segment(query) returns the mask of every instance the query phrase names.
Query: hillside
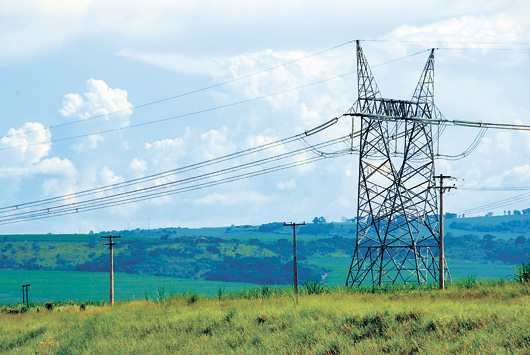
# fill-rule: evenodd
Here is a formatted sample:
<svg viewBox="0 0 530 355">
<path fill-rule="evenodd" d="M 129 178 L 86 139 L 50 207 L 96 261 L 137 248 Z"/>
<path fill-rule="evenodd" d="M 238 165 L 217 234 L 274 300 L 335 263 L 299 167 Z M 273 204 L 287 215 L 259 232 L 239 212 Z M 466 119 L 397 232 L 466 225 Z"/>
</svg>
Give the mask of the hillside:
<svg viewBox="0 0 530 355">
<path fill-rule="evenodd" d="M 270 223 L 259 226 L 238 226 L 194 229 L 182 228 L 167 228 L 152 230 L 108 231 L 101 234 L 121 235 L 115 248 L 115 271 L 132 274 L 172 277 L 193 280 L 208 280 L 262 284 L 288 284 L 292 282 L 292 229 L 284 227 L 282 223 Z M 446 220 L 446 256 L 453 276 L 458 277 L 469 275 L 484 277 L 508 276 L 512 265 L 528 260 L 527 254 L 530 250 L 530 238 L 523 232 L 530 224 L 530 215 L 472 218 L 451 218 Z M 0 269 L 29 270 L 81 271 L 95 272 L 108 270 L 108 250 L 99 234 L 82 235 L 9 235 L 0 237 Z M 325 281 L 329 284 L 338 285 L 344 283 L 355 244 L 355 222 L 342 223 L 312 223 L 298 228 L 299 280 Z"/>
<path fill-rule="evenodd" d="M 88 305 L 82 311 L 78 304 L 54 305 L 51 311 L 46 310 L 43 304 L 37 305 L 24 314 L 9 314 L 19 309 L 0 306 L 0 353 L 5 354 L 31 354 L 41 351 L 47 354 L 98 354 L 121 353 L 150 354 L 414 354 L 528 354 L 530 350 L 530 311 L 529 287 L 512 282 L 477 282 L 466 280 L 442 292 L 422 287 L 406 287 L 353 289 L 335 288 L 321 294 L 308 294 L 310 289 L 303 288 L 297 305 L 289 288 L 259 287 L 245 291 L 205 298 L 192 294 L 159 294 L 158 300 L 116 303 L 114 307 Z"/>
</svg>

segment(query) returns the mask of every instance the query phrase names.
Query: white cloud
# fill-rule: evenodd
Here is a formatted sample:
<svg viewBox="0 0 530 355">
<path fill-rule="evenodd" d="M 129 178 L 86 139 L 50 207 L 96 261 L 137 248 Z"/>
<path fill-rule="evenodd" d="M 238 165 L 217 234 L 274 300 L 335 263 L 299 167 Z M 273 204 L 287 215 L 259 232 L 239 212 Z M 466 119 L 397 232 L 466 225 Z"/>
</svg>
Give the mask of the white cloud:
<svg viewBox="0 0 530 355">
<path fill-rule="evenodd" d="M 148 150 L 169 150 L 178 149 L 184 145 L 184 140 L 181 138 L 177 138 L 173 139 L 166 139 L 145 144 L 145 148 Z"/>
<path fill-rule="evenodd" d="M 18 58 L 27 58 L 37 53 L 55 49 L 63 45 L 66 41 L 79 34 L 80 29 L 79 25 L 82 20 L 87 9 L 93 1 L 89 0 L 70 1 L 52 0 L 19 0 L 13 1 L 7 0 L 0 3 L 0 47 L 9 49 L 0 53 L 0 60 L 12 60 Z"/>
<path fill-rule="evenodd" d="M 10 129 L 7 135 L 0 139 L 0 148 L 7 149 L 4 153 L 4 157 L 0 164 L 0 177 L 28 177 L 32 175 L 50 175 L 68 177 L 74 177 L 77 173 L 75 167 L 68 159 L 61 159 L 57 157 L 47 158 L 51 149 L 51 132 L 41 124 L 37 122 L 28 122 L 18 129 Z"/>
<path fill-rule="evenodd" d="M 401 39 L 414 40 L 414 42 L 435 43 L 441 41 L 456 47 L 463 46 L 466 48 L 491 48 L 491 44 L 482 44 L 478 42 L 496 43 L 497 42 L 522 42 L 530 40 L 530 23 L 528 19 L 530 15 L 530 5 L 526 2 L 516 2 L 509 9 L 492 15 L 464 15 L 447 19 L 421 26 L 409 25 L 403 25 L 395 29 L 383 38 L 396 40 Z"/>
<path fill-rule="evenodd" d="M 59 111 L 62 116 L 77 119 L 85 119 L 98 117 L 102 116 L 102 118 L 96 118 L 99 128 L 121 128 L 129 125 L 129 118 L 133 111 L 133 106 L 127 99 L 127 91 L 119 89 L 112 89 L 102 80 L 90 79 L 86 81 L 87 92 L 82 95 L 73 93 L 64 95 L 63 106 Z M 96 144 L 102 137 L 97 137 L 91 140 L 92 145 Z M 102 120 L 107 123 L 103 125 L 100 124 Z"/>
<path fill-rule="evenodd" d="M 495 139 L 497 144 L 497 148 L 501 150 L 506 153 L 509 153 L 511 150 L 512 137 L 512 133 L 510 132 L 497 132 L 495 136 Z"/>
<path fill-rule="evenodd" d="M 102 185 L 110 185 L 122 182 L 125 180 L 122 177 L 115 175 L 113 171 L 109 168 L 106 166 L 100 170 L 98 175 Z"/>
<path fill-rule="evenodd" d="M 215 192 L 208 195 L 195 201 L 195 204 L 200 205 L 210 205 L 208 206 L 217 205 L 227 206 L 242 205 L 247 204 L 258 205 L 266 203 L 270 201 L 271 197 L 264 195 L 254 191 L 237 191 L 239 192 L 227 193 L 219 193 Z"/>
<path fill-rule="evenodd" d="M 201 135 L 202 145 L 201 143 L 200 149 L 203 155 L 207 159 L 211 159 L 228 154 L 234 151 L 237 146 L 228 137 L 229 130 L 225 125 L 221 130 L 217 130 L 213 129 Z"/>
<path fill-rule="evenodd" d="M 178 159 L 186 153 L 186 149 L 185 138 L 190 134 L 186 134 L 185 137 L 178 137 L 173 139 L 166 139 L 149 143 L 145 143 L 145 148 L 150 155 L 150 161 L 155 165 L 162 165 L 166 170 L 173 167 L 177 164 Z"/>
<path fill-rule="evenodd" d="M 7 148 L 11 150 L 8 159 L 3 159 L 4 165 L 8 162 L 13 165 L 21 166 L 27 166 L 39 162 L 43 157 L 47 156 L 51 148 L 51 134 L 49 129 L 45 129 L 41 123 L 35 122 L 28 122 L 18 129 L 11 128 L 8 132 L 8 134 L 0 139 L 0 145 L 5 149 Z"/>
<path fill-rule="evenodd" d="M 219 62 L 213 59 L 201 58 L 193 58 L 185 56 L 181 54 L 173 53 L 149 53 L 142 51 L 131 49 L 122 49 L 117 54 L 124 57 L 129 58 L 157 67 L 188 75 L 214 76 L 215 77 L 221 75 L 221 71 L 219 67 Z"/>
<path fill-rule="evenodd" d="M 147 169 L 147 163 L 143 160 L 135 157 L 130 163 L 127 169 L 129 173 L 135 177 L 142 177 Z"/>
<path fill-rule="evenodd" d="M 295 189 L 296 185 L 296 180 L 297 179 L 293 178 L 287 181 L 281 181 L 277 183 L 278 190 L 279 189 L 283 191 Z"/>
<path fill-rule="evenodd" d="M 486 180 L 484 186 L 491 187 L 521 186 L 527 185 L 530 180 L 530 165 L 526 164 L 524 165 L 516 166 L 510 169 L 503 171 L 502 173 L 489 178 Z"/>
</svg>

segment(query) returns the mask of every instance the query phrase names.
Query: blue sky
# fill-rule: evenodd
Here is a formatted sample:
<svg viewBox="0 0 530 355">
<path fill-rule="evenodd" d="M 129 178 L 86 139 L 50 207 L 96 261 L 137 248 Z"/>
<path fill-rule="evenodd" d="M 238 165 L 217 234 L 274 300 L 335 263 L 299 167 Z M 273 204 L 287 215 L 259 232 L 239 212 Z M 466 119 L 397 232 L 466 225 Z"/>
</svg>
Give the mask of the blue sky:
<svg viewBox="0 0 530 355">
<path fill-rule="evenodd" d="M 418 55 L 408 56 L 436 46 L 436 104 L 447 119 L 530 124 L 529 96 L 530 5 L 523 1 L 405 1 L 354 2 L 336 1 L 111 1 L 5 1 L 0 2 L 0 177 L 3 206 L 42 199 L 120 182 L 180 167 L 300 133 L 346 112 L 356 99 L 356 76 L 344 74 L 355 72 L 355 47 L 354 42 L 305 59 L 300 58 L 356 39 L 377 40 L 361 42 L 384 98 L 410 98 L 428 55 L 426 51 Z M 81 232 L 133 228 L 180 226 L 194 227 L 268 223 L 274 221 L 308 221 L 317 215 L 336 221 L 356 214 L 357 155 L 347 155 L 219 186 L 93 212 L 1 226 L 2 233 L 53 232 Z M 529 133 L 489 130 L 473 154 L 460 161 L 436 160 L 436 172 L 458 177 L 459 189 L 447 195 L 446 209 L 457 212 L 519 194 L 523 192 L 487 191 L 483 188 L 524 187 L 530 182 Z M 440 153 L 456 154 L 466 149 L 477 134 L 476 130 L 448 128 L 440 143 Z M 243 77 L 294 60 L 298 61 L 217 87 L 145 107 L 141 105 Z M 136 128 L 130 126 L 261 97 L 267 98 Z M 347 134 L 350 123 L 343 120 L 314 139 L 313 143 Z M 530 200 L 491 211 L 496 213 L 530 207 Z M 304 146 L 299 142 L 290 147 L 278 147 L 278 152 Z M 105 135 L 97 132 L 121 128 Z M 58 141 L 81 134 L 86 137 Z M 305 86 L 338 76 L 331 81 Z"/>
</svg>

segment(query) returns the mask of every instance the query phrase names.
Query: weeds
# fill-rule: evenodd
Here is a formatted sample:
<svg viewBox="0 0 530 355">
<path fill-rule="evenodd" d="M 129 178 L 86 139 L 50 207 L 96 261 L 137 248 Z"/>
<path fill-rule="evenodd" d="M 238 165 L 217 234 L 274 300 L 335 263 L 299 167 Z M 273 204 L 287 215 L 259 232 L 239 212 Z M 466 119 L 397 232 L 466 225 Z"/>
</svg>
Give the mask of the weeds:
<svg viewBox="0 0 530 355">
<path fill-rule="evenodd" d="M 514 278 L 518 283 L 525 284 L 530 282 L 530 261 L 529 263 L 521 262 L 521 264 L 519 265 L 515 265 L 514 267 L 516 271 L 516 275 L 515 273 Z M 530 255 L 527 254 L 529 257 L 530 259 Z"/>
<path fill-rule="evenodd" d="M 322 283 L 315 281 L 310 280 L 306 280 L 304 284 L 305 293 L 309 295 L 314 294 L 320 294 L 325 293 L 328 291 L 326 286 Z"/>
<path fill-rule="evenodd" d="M 220 302 L 222 300 L 224 295 L 225 295 L 225 288 L 223 287 L 219 287 L 217 291 L 217 297 Z"/>
<path fill-rule="evenodd" d="M 196 303 L 199 299 L 199 295 L 194 291 L 189 291 L 185 293 L 185 298 L 188 305 L 192 305 Z"/>
<path fill-rule="evenodd" d="M 48 337 L 45 342 L 41 342 L 41 348 L 39 351 L 35 351 L 35 354 L 42 354 L 46 355 L 57 354 L 59 353 L 55 351 L 58 349 L 56 349 L 59 345 L 59 343 L 52 340 L 54 338 L 52 337 Z"/>
<path fill-rule="evenodd" d="M 475 276 L 471 275 L 469 275 L 455 282 L 456 285 L 466 289 L 470 289 L 477 286 L 479 284 Z"/>
<path fill-rule="evenodd" d="M 40 342 L 51 345 L 41 346 L 40 354 L 70 353 L 81 354 L 104 353 L 171 353 L 194 354 L 208 353 L 293 354 L 297 353 L 326 354 L 355 353 L 363 354 L 458 353 L 521 354 L 530 352 L 529 287 L 514 281 L 478 281 L 473 278 L 468 278 L 442 291 L 424 286 L 387 286 L 380 288 L 359 288 L 329 287 L 318 297 L 310 297 L 310 292 L 301 292 L 297 306 L 291 303 L 292 287 L 259 286 L 235 292 L 225 292 L 223 288 L 215 295 L 208 297 L 200 295 L 193 291 L 178 294 L 159 287 L 153 302 L 136 301 L 119 303 L 114 307 L 91 307 L 82 313 L 78 307 L 67 307 L 68 311 L 39 314 L 31 307 L 25 315 L 7 313 L 7 309 L 19 309 L 20 305 L 0 306 L 0 353 L 8 355 L 34 353 Z M 62 304 L 76 304 L 72 301 L 54 301 L 54 311 Z"/>
</svg>

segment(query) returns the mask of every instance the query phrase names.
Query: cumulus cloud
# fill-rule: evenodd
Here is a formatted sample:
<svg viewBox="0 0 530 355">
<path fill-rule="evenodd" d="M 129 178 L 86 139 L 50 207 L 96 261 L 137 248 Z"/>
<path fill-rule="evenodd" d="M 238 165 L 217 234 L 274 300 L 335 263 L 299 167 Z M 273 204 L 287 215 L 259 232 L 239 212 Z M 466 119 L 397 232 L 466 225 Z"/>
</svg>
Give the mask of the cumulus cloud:
<svg viewBox="0 0 530 355">
<path fill-rule="evenodd" d="M 71 93 L 64 96 L 62 107 L 59 112 L 62 116 L 75 119 L 83 119 L 96 118 L 99 129 L 103 129 L 122 128 L 128 126 L 130 117 L 133 112 L 133 105 L 127 100 L 127 91 L 118 88 L 114 89 L 110 88 L 103 80 L 98 80 L 91 78 L 86 83 L 87 92 L 83 94 Z M 103 140 L 101 135 L 95 134 L 90 136 L 89 145 L 93 148 L 97 147 L 99 141 Z M 101 121 L 106 122 L 101 125 Z"/>
<path fill-rule="evenodd" d="M 73 164 L 67 159 L 61 159 L 57 157 L 47 158 L 51 149 L 51 132 L 40 123 L 36 122 L 28 122 L 18 129 L 11 128 L 6 136 L 0 138 L 0 147 L 3 149 L 9 149 L 4 152 L 4 156 L 0 164 L 0 177 L 24 177 L 37 174 L 42 175 L 56 175 L 60 176 L 71 177 L 76 174 L 76 170 Z"/>
<path fill-rule="evenodd" d="M 30 165 L 39 162 L 43 157 L 47 156 L 51 148 L 51 144 L 50 140 L 51 136 L 49 129 L 45 129 L 41 123 L 33 122 L 28 122 L 18 129 L 11 128 L 8 132 L 8 134 L 0 139 L 0 143 L 3 148 L 12 148 L 7 161 L 3 158 L 4 164 L 8 161 L 14 165 Z"/>
<path fill-rule="evenodd" d="M 353 62 L 345 60 L 346 56 L 337 55 L 333 56 L 324 55 L 302 60 L 298 60 L 310 54 L 303 51 L 281 51 L 265 50 L 265 51 L 245 53 L 231 57 L 219 59 L 225 72 L 223 79 L 230 79 L 243 77 L 257 72 L 261 73 L 241 81 L 237 81 L 230 84 L 230 89 L 247 98 L 252 98 L 279 92 L 283 92 L 264 99 L 276 110 L 292 109 L 306 126 L 322 120 L 322 113 L 344 109 L 344 101 L 348 99 L 344 94 L 344 81 L 338 77 L 331 82 L 323 83 L 316 88 L 309 87 L 304 90 L 285 91 L 290 89 L 330 78 L 353 69 Z M 322 91 L 333 92 L 328 95 L 322 95 Z M 278 66 L 289 61 L 293 63 L 283 66 Z M 278 67 L 273 70 L 266 70 L 273 67 Z"/>
</svg>

